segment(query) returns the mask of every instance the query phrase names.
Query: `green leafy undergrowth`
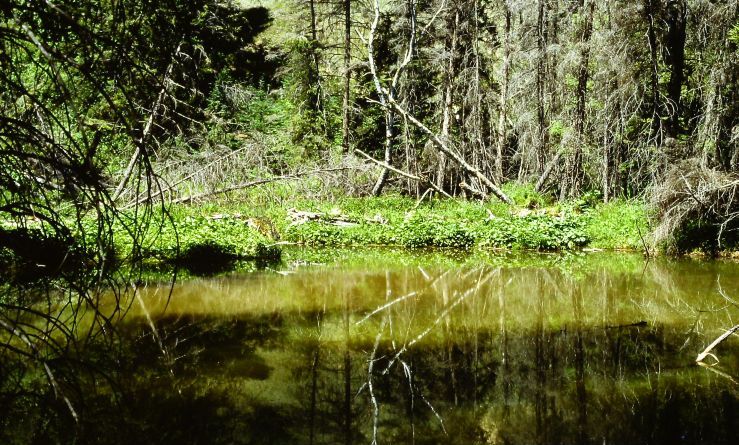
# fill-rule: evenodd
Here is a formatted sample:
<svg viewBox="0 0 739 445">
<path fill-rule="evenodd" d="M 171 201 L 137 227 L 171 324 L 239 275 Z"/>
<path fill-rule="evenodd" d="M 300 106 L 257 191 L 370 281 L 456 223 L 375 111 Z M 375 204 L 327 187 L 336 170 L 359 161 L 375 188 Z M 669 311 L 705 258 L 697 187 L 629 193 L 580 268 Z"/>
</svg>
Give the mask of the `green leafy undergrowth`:
<svg viewBox="0 0 739 445">
<path fill-rule="evenodd" d="M 248 201 L 220 205 L 210 204 L 200 210 L 213 213 L 258 215 L 270 221 L 281 240 L 299 244 L 321 246 L 352 246 L 381 245 L 414 248 L 437 247 L 469 248 L 474 247 L 525 250 L 566 250 L 583 248 L 622 249 L 641 250 L 641 238 L 638 232 L 648 233 L 646 214 L 642 202 L 620 201 L 607 204 L 597 204 L 578 202 L 555 204 L 550 199 L 525 190 L 516 190 L 521 205 L 508 206 L 495 202 L 485 203 L 461 200 L 435 199 L 419 203 L 413 198 L 391 195 L 378 198 L 342 198 L 326 201 L 301 198 L 283 201 L 278 205 L 260 206 Z M 320 217 L 306 221 L 296 220 L 289 215 L 297 211 L 314 213 Z"/>
<path fill-rule="evenodd" d="M 645 245 L 648 245 L 651 229 L 649 225 L 649 218 L 646 205 L 640 201 L 615 200 L 605 204 L 599 205 L 587 212 L 586 233 L 593 246 L 605 249 L 643 250 Z"/>
<path fill-rule="evenodd" d="M 160 213 L 154 215 L 146 226 L 137 236 L 137 241 L 140 245 L 141 259 L 150 266 L 162 264 L 173 264 L 204 271 L 205 269 L 224 270 L 231 268 L 231 264 L 241 260 L 264 260 L 279 259 L 281 250 L 274 239 L 249 225 L 249 221 L 239 216 L 214 214 L 195 208 L 182 206 L 173 208 L 168 214 Z M 134 247 L 134 236 L 126 227 L 125 218 L 114 225 L 113 245 L 117 256 L 124 260 L 131 257 Z M 92 225 L 95 221 L 85 222 Z"/>
</svg>

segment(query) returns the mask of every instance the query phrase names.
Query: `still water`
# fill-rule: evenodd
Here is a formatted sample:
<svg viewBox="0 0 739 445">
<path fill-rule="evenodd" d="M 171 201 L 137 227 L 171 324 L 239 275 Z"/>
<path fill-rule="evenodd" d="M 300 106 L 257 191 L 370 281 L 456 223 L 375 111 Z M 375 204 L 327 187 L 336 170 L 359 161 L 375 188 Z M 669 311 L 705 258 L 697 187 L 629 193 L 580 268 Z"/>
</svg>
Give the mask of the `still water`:
<svg viewBox="0 0 739 445">
<path fill-rule="evenodd" d="M 739 322 L 739 264 L 733 262 L 661 259 L 646 261 L 641 255 L 605 253 L 543 255 L 536 254 L 432 252 L 412 253 L 390 250 L 294 250 L 289 251 L 284 262 L 252 273 L 183 280 L 173 287 L 152 283 L 140 288 L 120 328 L 123 342 L 116 396 L 100 394 L 87 412 L 101 426 L 99 443 L 402 444 L 624 444 L 691 443 L 736 444 L 739 430 L 739 336 L 730 337 L 713 351 L 718 361 L 709 358 L 710 367 L 695 365 L 695 356 L 725 330 Z"/>
</svg>

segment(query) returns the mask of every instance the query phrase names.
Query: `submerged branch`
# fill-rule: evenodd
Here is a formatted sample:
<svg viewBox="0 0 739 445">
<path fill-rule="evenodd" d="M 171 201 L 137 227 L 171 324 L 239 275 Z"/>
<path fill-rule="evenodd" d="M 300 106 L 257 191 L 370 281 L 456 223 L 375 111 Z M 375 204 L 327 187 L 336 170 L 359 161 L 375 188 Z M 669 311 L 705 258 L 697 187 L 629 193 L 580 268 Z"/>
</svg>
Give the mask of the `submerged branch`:
<svg viewBox="0 0 739 445">
<path fill-rule="evenodd" d="M 701 363 L 709 355 L 714 358 L 718 362 L 718 358 L 713 354 L 710 353 L 715 347 L 739 329 L 739 324 L 729 329 L 720 336 L 713 342 L 702 352 L 696 357 L 696 362 Z"/>
</svg>

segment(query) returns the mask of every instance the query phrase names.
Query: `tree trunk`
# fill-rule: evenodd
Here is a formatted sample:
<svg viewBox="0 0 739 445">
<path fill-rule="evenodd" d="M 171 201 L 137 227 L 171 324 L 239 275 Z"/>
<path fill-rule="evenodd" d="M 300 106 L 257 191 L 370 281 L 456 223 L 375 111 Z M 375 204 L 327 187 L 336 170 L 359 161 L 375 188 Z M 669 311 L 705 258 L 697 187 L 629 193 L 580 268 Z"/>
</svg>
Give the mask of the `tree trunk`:
<svg viewBox="0 0 739 445">
<path fill-rule="evenodd" d="M 349 153 L 350 149 L 350 98 L 351 70 L 350 66 L 351 62 L 351 0 L 344 0 L 343 4 L 344 8 L 344 20 L 345 24 L 344 31 L 344 84 L 342 108 L 342 147 L 344 154 Z"/>
<path fill-rule="evenodd" d="M 352 441 L 352 397 L 353 399 L 351 380 L 352 370 L 350 348 L 350 314 L 347 294 L 344 292 L 343 325 L 345 338 L 344 351 L 344 393 L 343 408 L 344 420 L 343 424 L 344 434 L 344 445 L 351 445 Z"/>
<path fill-rule="evenodd" d="M 605 119 L 603 130 L 603 164 L 602 191 L 603 201 L 607 203 L 611 200 L 615 174 L 615 161 L 614 163 L 615 149 L 614 144 L 615 142 L 613 127 L 618 128 L 620 119 Z M 609 70 L 610 79 L 609 84 L 608 97 L 618 97 L 619 85 L 618 76 L 614 69 Z M 612 21 L 611 0 L 605 2 L 606 10 L 606 27 L 609 33 L 613 31 Z M 620 118 L 621 110 L 621 102 L 619 97 L 614 108 L 614 114 Z"/>
<path fill-rule="evenodd" d="M 453 105 L 454 83 L 456 77 L 457 57 L 457 45 L 459 18 L 459 11 L 456 6 L 452 6 L 447 22 L 447 31 L 450 35 L 447 41 L 446 47 L 449 59 L 446 72 L 443 99 L 443 106 L 442 121 L 440 137 L 446 144 L 450 144 L 451 125 L 453 112 Z M 437 179 L 436 183 L 443 187 L 445 183 L 447 170 L 447 160 L 444 154 L 440 152 L 437 173 Z"/>
<path fill-rule="evenodd" d="M 581 53 L 577 77 L 578 81 L 576 94 L 577 98 L 575 118 L 575 132 L 577 137 L 572 155 L 568 159 L 566 171 L 560 196 L 560 200 L 576 196 L 580 191 L 583 179 L 582 158 L 582 147 L 586 139 L 585 132 L 587 89 L 587 84 L 589 77 L 590 43 L 593 27 L 593 20 L 595 5 L 594 0 L 587 0 L 583 6 L 586 10 L 586 19 L 580 41 Z"/>
<path fill-rule="evenodd" d="M 384 157 L 383 159 L 385 164 L 389 165 L 391 161 L 391 155 L 393 135 L 394 118 L 392 109 L 389 107 L 385 107 L 384 110 L 385 132 L 384 147 Z M 372 196 L 378 196 L 380 195 L 389 175 L 390 170 L 388 168 L 384 168 L 378 178 L 372 191 Z"/>
<path fill-rule="evenodd" d="M 661 131 L 661 121 L 659 115 L 659 90 L 658 73 L 657 46 L 655 26 L 655 13 L 654 0 L 644 0 L 644 12 L 647 23 L 647 41 L 650 53 L 650 61 L 651 65 L 650 74 L 651 110 L 652 116 L 652 120 L 650 133 L 650 137 L 656 140 L 657 145 L 661 145 L 660 129 Z"/>
<path fill-rule="evenodd" d="M 547 148 L 548 144 L 548 126 L 546 122 L 545 97 L 546 67 L 547 23 L 546 16 L 547 13 L 546 0 L 538 0 L 538 6 L 537 29 L 537 46 L 538 50 L 536 82 L 537 98 L 538 145 L 536 155 L 536 172 L 542 174 L 545 168 Z"/>
<path fill-rule="evenodd" d="M 408 47 L 404 56 L 399 62 L 398 68 L 393 76 L 389 89 L 383 89 L 374 60 L 374 38 L 380 16 L 380 9 L 379 0 L 374 0 L 374 18 L 370 30 L 370 37 L 368 43 L 368 53 L 370 70 L 378 97 L 384 111 L 385 128 L 384 163 L 389 166 L 391 161 L 392 141 L 394 136 L 393 129 L 395 117 L 393 107 L 389 104 L 394 101 L 398 85 L 404 70 L 412 59 L 415 49 L 416 27 L 416 6 L 413 0 L 409 0 L 409 9 L 410 31 Z M 390 169 L 384 168 L 372 191 L 373 196 L 379 196 L 389 176 Z"/>
<path fill-rule="evenodd" d="M 670 67 L 670 76 L 667 94 L 669 102 L 668 111 L 668 116 L 667 135 L 672 138 L 677 138 L 680 131 L 681 101 L 681 92 L 684 80 L 686 33 L 687 5 L 685 0 L 676 0 L 678 1 L 668 2 L 667 16 L 668 28 L 666 45 L 668 49 L 667 54 L 667 61 Z"/>
<path fill-rule="evenodd" d="M 388 106 L 388 100 L 386 92 L 381 85 L 374 59 L 374 39 L 380 17 L 380 7 L 379 0 L 374 0 L 373 6 L 374 12 L 374 17 L 370 29 L 368 44 L 368 58 L 369 66 L 375 88 L 379 101 L 383 108 L 385 124 L 384 162 L 390 164 L 392 137 L 392 119 L 391 115 L 392 111 Z M 378 196 L 382 190 L 389 174 L 389 170 L 385 167 L 378 178 L 372 191 L 372 196 Z"/>
<path fill-rule="evenodd" d="M 503 155 L 507 137 L 506 129 L 507 111 L 508 92 L 510 71 L 510 54 L 511 12 L 506 0 L 503 3 L 505 17 L 504 40 L 503 70 L 501 78 L 501 85 L 498 126 L 498 139 L 496 148 L 497 150 L 495 164 L 495 173 L 498 183 L 502 182 L 504 178 L 503 167 Z"/>
<path fill-rule="evenodd" d="M 312 66 L 309 75 L 309 82 L 308 88 L 315 86 L 315 91 L 309 94 L 311 105 L 316 113 L 324 118 L 322 128 L 325 136 L 327 134 L 328 126 L 326 111 L 323 101 L 323 95 L 322 80 L 320 74 L 320 59 L 318 51 L 317 26 L 317 15 L 315 5 L 315 0 L 309 0 L 310 20 L 310 53 L 312 61 Z"/>
</svg>

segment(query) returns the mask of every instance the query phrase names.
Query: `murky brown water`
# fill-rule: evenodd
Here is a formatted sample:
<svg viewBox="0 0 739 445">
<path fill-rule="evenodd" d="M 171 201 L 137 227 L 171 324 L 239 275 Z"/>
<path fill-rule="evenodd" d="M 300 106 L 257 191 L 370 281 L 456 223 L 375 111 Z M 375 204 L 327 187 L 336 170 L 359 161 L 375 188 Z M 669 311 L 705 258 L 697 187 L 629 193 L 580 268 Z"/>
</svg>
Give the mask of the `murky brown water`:
<svg viewBox="0 0 739 445">
<path fill-rule="evenodd" d="M 695 356 L 715 337 L 739 320 L 739 309 L 719 293 L 739 298 L 739 265 L 730 262 L 664 261 L 645 262 L 639 255 L 595 254 L 577 256 L 487 255 L 452 257 L 442 253 L 411 256 L 389 251 L 337 252 L 322 264 L 293 265 L 249 275 L 193 280 L 177 285 L 170 296 L 168 287 L 148 287 L 128 318 L 145 338 L 154 329 L 167 355 L 158 368 L 170 391 L 218 397 L 206 411 L 229 428 L 221 430 L 223 442 L 306 443 L 673 443 L 735 443 L 739 424 L 739 394 L 736 383 L 739 366 L 739 338 L 732 338 L 715 350 L 720 363 L 710 369 L 694 365 Z M 149 316 L 154 325 L 142 322 Z"/>
<path fill-rule="evenodd" d="M 415 253 L 387 250 L 293 250 L 284 264 L 246 275 L 191 279 L 174 286 L 148 284 L 132 303 L 122 330 L 125 339 L 120 367 L 122 397 L 114 404 L 101 395 L 96 418 L 110 443 L 145 443 L 394 444 L 669 443 L 736 444 L 739 420 L 739 336 L 731 337 L 713 351 L 720 362 L 712 367 L 696 366 L 695 356 L 725 329 L 739 322 L 739 280 L 739 263 L 653 260 L 630 254 L 547 255 L 435 252 Z"/>
</svg>

